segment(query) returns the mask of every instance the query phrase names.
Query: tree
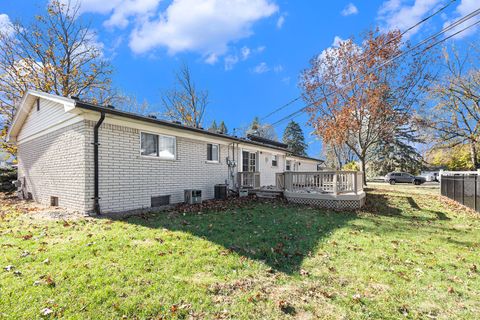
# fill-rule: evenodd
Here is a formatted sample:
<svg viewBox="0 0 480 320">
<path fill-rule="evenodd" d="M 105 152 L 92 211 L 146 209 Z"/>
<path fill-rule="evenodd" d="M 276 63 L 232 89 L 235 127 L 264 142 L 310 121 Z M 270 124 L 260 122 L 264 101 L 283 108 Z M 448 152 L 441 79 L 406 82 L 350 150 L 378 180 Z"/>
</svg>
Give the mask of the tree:
<svg viewBox="0 0 480 320">
<path fill-rule="evenodd" d="M 360 170 L 358 165 L 357 162 L 353 161 L 350 161 L 341 168 L 342 170 L 349 171 L 358 171 Z"/>
<path fill-rule="evenodd" d="M 327 168 L 331 168 L 336 170 L 340 170 L 347 164 L 353 162 L 357 159 L 355 155 L 349 147 L 345 144 L 341 144 L 337 145 L 333 143 L 324 144 L 325 164 Z"/>
<path fill-rule="evenodd" d="M 472 48 L 466 50 L 462 50 L 463 54 L 460 54 L 454 47 L 450 50 L 444 49 L 444 74 L 436 80 L 434 84 L 430 89 L 427 104 L 427 109 L 424 116 L 420 119 L 420 123 L 425 127 L 432 130 L 432 135 L 437 148 L 451 148 L 462 145 L 468 145 L 470 153 L 471 168 L 476 169 L 480 168 L 479 163 L 479 153 L 478 149 L 480 130 L 480 68 L 478 68 L 478 59 L 472 61 L 473 57 L 478 57 L 477 53 L 471 54 Z M 428 108 L 432 100 L 434 104 Z"/>
<path fill-rule="evenodd" d="M 249 134 L 261 137 L 267 139 L 275 141 L 278 141 L 278 137 L 275 131 L 274 127 L 269 124 L 261 124 L 259 118 L 255 117 L 246 132 L 248 136 L 248 134 Z"/>
<path fill-rule="evenodd" d="M 224 134 L 228 134 L 228 128 L 226 126 L 224 121 L 221 121 L 220 126 L 219 124 L 219 129 L 220 133 Z"/>
<path fill-rule="evenodd" d="M 175 76 L 176 80 L 176 84 L 173 89 L 170 90 L 165 93 L 162 98 L 162 103 L 165 110 L 165 116 L 175 121 L 179 121 L 191 127 L 200 128 L 202 125 L 205 112 L 208 102 L 208 92 L 204 90 L 198 90 L 192 78 L 190 70 L 187 64 L 183 64 Z"/>
<path fill-rule="evenodd" d="M 394 134 L 392 139 L 382 141 L 377 144 L 371 149 L 370 164 L 367 170 L 370 176 L 382 176 L 393 171 L 402 171 L 417 174 L 425 164 L 422 156 L 412 144 L 413 143 L 420 143 L 424 141 L 418 137 L 414 131 L 409 131 L 397 128 L 397 132 Z"/>
<path fill-rule="evenodd" d="M 79 16 L 79 5 L 65 4 L 55 0 L 48 3 L 47 13 L 36 17 L 33 23 L 26 25 L 17 22 L 10 25 L 0 33 L 0 114 L 6 126 L 10 126 L 16 111 L 16 107 L 27 90 L 32 89 L 67 97 L 72 96 L 81 96 L 83 100 L 101 103 L 108 103 L 111 96 L 111 78 L 112 68 L 110 63 L 104 59 L 101 47 L 96 41 L 96 35 L 88 24 L 83 23 Z M 12 153 L 11 146 L 5 146 Z"/>
<path fill-rule="evenodd" d="M 360 162 L 364 184 L 366 184 L 365 168 L 368 162 L 371 148 L 382 141 L 392 139 L 396 129 L 409 125 L 413 105 L 417 103 L 422 87 L 428 79 L 426 69 L 428 54 L 401 56 L 403 50 L 409 48 L 408 44 L 403 44 L 399 30 L 382 33 L 375 31 L 368 31 L 358 46 L 352 39 L 342 42 L 337 46 L 329 49 L 311 60 L 311 66 L 302 73 L 301 84 L 304 99 L 308 104 L 306 110 L 310 115 L 310 123 L 324 143 L 336 145 L 345 145 L 353 151 Z"/>
<path fill-rule="evenodd" d="M 438 168 L 444 168 L 444 169 L 457 171 L 460 170 L 472 170 L 472 164 L 471 159 L 470 148 L 468 144 L 461 144 L 453 147 L 447 148 L 438 148 L 436 147 L 428 151 L 426 155 L 426 162 L 431 166 Z"/>
<path fill-rule="evenodd" d="M 216 132 L 218 131 L 218 127 L 216 122 L 214 119 L 209 129 L 207 129 L 211 132 L 217 133 Z"/>
<path fill-rule="evenodd" d="M 306 156 L 306 152 L 307 146 L 302 129 L 298 123 L 292 120 L 290 121 L 285 130 L 283 136 L 283 142 L 288 145 L 288 149 L 294 154 L 304 156 Z"/>
</svg>

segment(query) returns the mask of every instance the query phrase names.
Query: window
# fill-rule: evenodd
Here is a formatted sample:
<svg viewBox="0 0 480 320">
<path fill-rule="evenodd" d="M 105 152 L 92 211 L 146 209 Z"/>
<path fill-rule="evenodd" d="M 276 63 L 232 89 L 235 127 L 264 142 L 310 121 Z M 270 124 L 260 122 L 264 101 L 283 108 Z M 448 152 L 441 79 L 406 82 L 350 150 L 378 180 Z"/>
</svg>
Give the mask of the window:
<svg viewBox="0 0 480 320">
<path fill-rule="evenodd" d="M 170 159 L 172 160 L 176 158 L 176 141 L 174 137 L 165 136 L 147 133 L 141 132 L 141 155 L 143 156 L 158 157 L 164 159 Z"/>
<path fill-rule="evenodd" d="M 273 155 L 272 158 L 272 166 L 277 167 L 278 163 L 277 155 Z"/>
<path fill-rule="evenodd" d="M 242 154 L 242 161 L 243 159 L 242 167 L 242 171 L 245 172 L 256 172 L 256 153 L 249 152 L 247 151 L 243 151 Z"/>
<path fill-rule="evenodd" d="M 159 152 L 160 158 L 174 160 L 176 157 L 176 139 L 173 137 L 163 136 L 159 136 Z"/>
<path fill-rule="evenodd" d="M 286 163 L 286 171 L 291 171 L 291 160 L 287 160 Z"/>
<path fill-rule="evenodd" d="M 207 144 L 207 160 L 210 161 L 215 162 L 219 162 L 219 145 L 217 144 Z"/>
<path fill-rule="evenodd" d="M 141 155 L 146 156 L 153 156 L 157 157 L 159 156 L 158 147 L 158 135 L 151 134 L 145 133 L 141 133 Z"/>
</svg>

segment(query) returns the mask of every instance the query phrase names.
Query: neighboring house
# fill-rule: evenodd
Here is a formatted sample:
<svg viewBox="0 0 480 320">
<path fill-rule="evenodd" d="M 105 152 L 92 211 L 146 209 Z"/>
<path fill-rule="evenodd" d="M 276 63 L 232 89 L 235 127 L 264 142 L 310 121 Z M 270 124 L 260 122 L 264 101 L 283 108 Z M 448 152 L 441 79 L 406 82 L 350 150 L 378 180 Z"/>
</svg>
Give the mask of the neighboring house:
<svg viewBox="0 0 480 320">
<path fill-rule="evenodd" d="M 214 185 L 227 183 L 230 188 L 269 186 L 276 184 L 276 175 L 287 170 L 298 171 L 317 171 L 324 161 L 316 159 L 291 155 L 284 144 L 263 139 L 249 140 L 212 132 L 117 110 L 112 107 L 103 107 L 72 99 L 29 90 L 22 100 L 8 134 L 9 141 L 17 143 L 18 177 L 22 183 L 21 194 L 45 205 L 55 205 L 84 212 L 118 212 L 150 207 L 159 203 L 177 203 L 184 202 L 184 189 L 202 189 L 202 199 L 214 198 Z M 255 180 L 247 179 L 251 173 Z"/>
</svg>

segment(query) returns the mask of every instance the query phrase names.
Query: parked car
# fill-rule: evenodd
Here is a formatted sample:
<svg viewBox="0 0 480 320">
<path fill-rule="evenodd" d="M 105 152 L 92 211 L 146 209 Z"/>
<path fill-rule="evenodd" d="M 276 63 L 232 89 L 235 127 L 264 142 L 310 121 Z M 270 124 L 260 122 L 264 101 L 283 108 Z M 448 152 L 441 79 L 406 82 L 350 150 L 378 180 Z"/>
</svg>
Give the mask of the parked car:
<svg viewBox="0 0 480 320">
<path fill-rule="evenodd" d="M 412 183 L 416 185 L 418 185 L 422 184 L 426 182 L 426 178 L 421 176 L 415 176 L 408 173 L 402 172 L 390 172 L 392 173 L 388 173 L 385 177 L 385 182 L 387 182 L 393 185 L 393 184 L 400 183 Z"/>
</svg>

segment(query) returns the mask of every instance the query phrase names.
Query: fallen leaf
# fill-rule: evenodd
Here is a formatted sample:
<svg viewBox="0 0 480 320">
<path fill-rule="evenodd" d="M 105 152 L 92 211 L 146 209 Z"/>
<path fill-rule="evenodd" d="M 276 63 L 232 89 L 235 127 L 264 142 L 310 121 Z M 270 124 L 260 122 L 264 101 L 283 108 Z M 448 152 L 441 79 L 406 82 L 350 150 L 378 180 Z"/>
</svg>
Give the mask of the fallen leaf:
<svg viewBox="0 0 480 320">
<path fill-rule="evenodd" d="M 52 310 L 48 308 L 43 308 L 45 309 L 42 309 L 40 313 L 42 314 L 40 315 L 47 316 L 48 316 L 53 313 L 53 310 Z"/>
</svg>

